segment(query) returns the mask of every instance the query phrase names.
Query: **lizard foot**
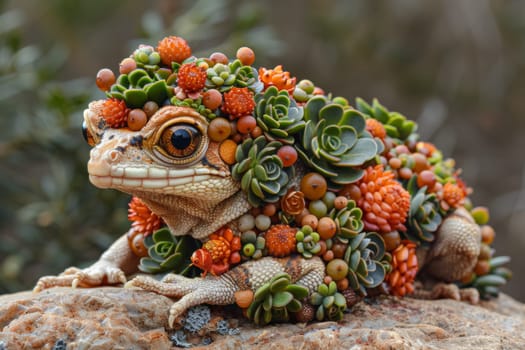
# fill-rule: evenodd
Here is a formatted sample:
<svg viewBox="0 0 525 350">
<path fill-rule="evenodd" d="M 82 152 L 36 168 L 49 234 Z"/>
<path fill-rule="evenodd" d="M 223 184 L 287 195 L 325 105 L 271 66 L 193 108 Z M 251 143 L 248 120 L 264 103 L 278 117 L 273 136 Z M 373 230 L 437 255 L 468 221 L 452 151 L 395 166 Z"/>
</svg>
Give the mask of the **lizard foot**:
<svg viewBox="0 0 525 350">
<path fill-rule="evenodd" d="M 35 292 L 39 292 L 45 289 L 56 287 L 93 287 L 103 285 L 126 283 L 126 278 L 124 272 L 118 268 L 105 264 L 95 264 L 85 269 L 79 269 L 75 267 L 70 267 L 58 276 L 45 276 L 40 278 L 33 290 Z"/>
<path fill-rule="evenodd" d="M 424 290 L 421 285 L 417 287 L 415 291 L 412 296 L 413 297 L 421 299 L 429 299 L 433 300 L 438 299 L 451 299 L 459 301 L 466 301 L 472 304 L 477 304 L 479 301 L 479 292 L 474 288 L 470 288 L 460 289 L 457 285 L 450 283 L 438 283 L 433 286 L 432 290 Z"/>
<path fill-rule="evenodd" d="M 199 278 L 187 278 L 183 276 L 174 274 L 168 274 L 161 282 L 148 276 L 141 275 L 136 277 L 125 284 L 125 288 L 136 287 L 172 298 L 179 298 L 171 307 L 169 313 L 169 326 L 173 328 L 178 318 L 188 309 L 194 306 L 207 303 L 213 305 L 225 305 L 235 303 L 234 294 L 238 289 L 232 283 L 228 283 L 226 279 L 217 277 Z"/>
</svg>

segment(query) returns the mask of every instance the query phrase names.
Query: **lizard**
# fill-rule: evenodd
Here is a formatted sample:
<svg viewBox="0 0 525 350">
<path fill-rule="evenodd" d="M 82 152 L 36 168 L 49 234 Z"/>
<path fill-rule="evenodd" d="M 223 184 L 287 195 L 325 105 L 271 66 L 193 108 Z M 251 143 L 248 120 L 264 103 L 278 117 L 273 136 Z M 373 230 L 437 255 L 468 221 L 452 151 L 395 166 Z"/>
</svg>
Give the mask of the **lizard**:
<svg viewBox="0 0 525 350">
<path fill-rule="evenodd" d="M 250 209 L 246 196 L 240 189 L 239 184 L 231 178 L 228 168 L 217 154 L 217 145 L 206 138 L 207 121 L 192 108 L 168 106 L 159 110 L 139 132 L 108 128 L 100 115 L 101 102 L 92 102 L 84 114 L 85 126 L 96 142 L 88 164 L 89 179 L 94 185 L 101 188 L 113 188 L 139 197 L 166 222 L 173 235 L 191 235 L 200 240 L 226 224 L 230 224 Z M 168 296 L 180 298 L 170 310 L 170 324 L 188 308 L 198 304 L 232 304 L 235 291 L 246 289 L 256 289 L 278 272 L 289 272 L 293 281 L 304 284 L 312 293 L 325 277 L 324 265 L 319 258 L 303 259 L 296 256 L 288 259 L 276 259 L 269 257 L 245 263 L 218 277 L 196 278 L 192 279 L 170 273 L 161 282 L 147 276 L 138 276 L 128 282 L 126 276 L 137 272 L 138 258 L 131 252 L 125 233 L 91 266 L 85 269 L 69 268 L 62 275 L 41 277 L 35 288 L 35 292 L 56 286 L 91 287 L 106 284 L 126 283 L 128 287 L 138 287 Z M 479 252 L 479 229 L 471 220 L 458 215 L 447 218 L 438 234 L 436 243 L 424 258 L 426 269 L 442 280 L 453 281 L 472 268 Z M 204 145 L 195 145 L 200 155 L 186 164 L 175 166 L 157 155 L 162 132 L 170 132 L 175 127 L 193 125 Z"/>
<path fill-rule="evenodd" d="M 235 168 L 220 155 L 221 140 L 213 139 L 208 131 L 212 122 L 203 110 L 183 101 L 201 101 L 203 89 L 214 90 L 220 97 L 220 104 L 207 103 L 216 112 L 222 102 L 222 110 L 217 113 L 229 114 L 231 121 L 238 126 L 245 113 L 254 113 L 255 102 L 266 103 L 256 96 L 254 101 L 246 82 L 225 92 L 212 89 L 208 84 L 223 84 L 227 80 L 234 83 L 236 76 L 211 71 L 206 81 L 206 69 L 210 62 L 222 70 L 225 66 L 211 60 L 191 61 L 185 42 L 176 37 L 168 37 L 172 42 L 166 50 L 159 42 L 158 52 L 163 57 L 174 45 L 186 55 L 181 59 L 168 55 L 178 71 L 177 85 L 171 93 L 176 101 L 167 100 L 137 128 L 111 125 L 104 113 L 105 100 L 91 102 L 84 112 L 83 130 L 86 139 L 92 147 L 87 168 L 91 184 L 103 189 L 116 189 L 138 198 L 165 223 L 173 236 L 189 236 L 202 241 L 221 228 L 228 227 L 239 237 L 241 216 L 253 209 L 253 193 L 247 194 L 242 182 L 233 176 Z M 58 276 L 42 276 L 34 288 L 36 292 L 56 286 L 89 287 L 122 284 L 126 287 L 137 287 L 178 299 L 169 310 L 169 326 L 190 307 L 203 303 L 221 305 L 233 303 L 236 292 L 248 289 L 254 291 L 280 272 L 289 274 L 293 283 L 302 284 L 311 294 L 328 278 L 325 264 L 318 255 L 308 259 L 298 254 L 281 257 L 268 256 L 243 262 L 218 276 L 211 275 L 190 278 L 170 273 L 160 281 L 145 275 L 136 275 L 140 259 L 131 248 L 127 238 L 133 227 L 111 245 L 92 266 L 82 269 L 71 267 Z M 457 210 L 445 217 L 435 235 L 435 239 L 430 248 L 419 247 L 417 253 L 421 274 L 445 283 L 435 283 L 431 291 L 416 291 L 415 296 L 436 298 L 441 296 L 478 302 L 479 296 L 474 288 L 461 290 L 451 283 L 471 274 L 480 254 L 481 238 L 480 229 L 468 212 L 459 206 Z M 272 72 L 263 69 L 260 79 L 249 77 L 257 74 L 251 69 L 252 55 L 240 55 L 233 65 L 237 70 L 245 68 L 242 75 L 253 83 L 253 91 L 260 91 L 262 83 L 283 84 L 278 101 L 282 104 L 272 111 L 287 112 L 292 100 L 289 94 L 295 83 L 280 67 Z M 128 58 L 136 69 L 141 74 L 132 79 L 149 82 L 151 78 L 145 70 L 155 66 L 136 68 L 143 56 L 157 53 L 153 48 L 141 46 L 138 50 L 139 54 Z M 283 190 L 297 188 L 308 162 L 309 154 L 291 165 L 294 169 Z M 301 129 L 302 107 L 308 108 L 303 99 L 302 105 L 293 105 L 294 120 L 288 119 L 285 125 Z M 365 118 L 356 111 L 345 119 L 356 123 L 356 128 L 364 128 Z M 314 111 L 319 114 L 327 99 L 312 98 Z M 303 94 L 323 94 L 307 82 Z M 332 112 L 354 110 L 331 103 L 329 107 Z M 358 137 L 369 137 L 363 144 L 371 145 L 372 135 L 363 129 Z M 117 83 L 116 99 L 126 98 L 121 92 L 127 88 Z M 278 122 L 263 118 L 262 124 L 271 122 L 276 129 Z M 282 129 L 268 139 L 275 141 L 274 135 L 283 135 Z M 269 190 L 279 192 L 274 185 L 268 185 Z M 348 144 L 342 147 L 344 152 L 352 147 Z M 109 95 L 107 84 L 100 84 Z M 127 75 L 121 84 L 130 83 Z M 344 140 L 355 141 L 349 134 Z M 240 100 L 231 102 L 235 94 Z M 262 191 L 257 185 L 252 191 Z M 249 132 L 240 137 L 250 138 Z M 171 68 L 163 67 L 163 74 Z M 284 165 L 282 159 L 275 164 Z M 297 95 L 297 102 L 304 97 Z M 312 131 L 304 135 L 314 136 Z M 285 138 L 287 143 L 294 139 Z M 336 141 L 332 146 L 341 144 Z"/>
</svg>

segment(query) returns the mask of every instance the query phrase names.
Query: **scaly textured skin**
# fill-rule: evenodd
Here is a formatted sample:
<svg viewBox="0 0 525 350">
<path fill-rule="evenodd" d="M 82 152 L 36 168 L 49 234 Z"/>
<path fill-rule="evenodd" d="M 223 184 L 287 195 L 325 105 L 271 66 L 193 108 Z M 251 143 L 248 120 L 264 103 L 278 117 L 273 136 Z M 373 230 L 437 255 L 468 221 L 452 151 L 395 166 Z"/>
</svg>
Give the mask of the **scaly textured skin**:
<svg viewBox="0 0 525 350">
<path fill-rule="evenodd" d="M 317 257 L 310 259 L 304 259 L 297 256 L 293 256 L 286 258 L 276 258 L 266 257 L 259 260 L 250 261 L 236 267 L 219 277 L 209 276 L 205 278 L 187 278 L 180 275 L 172 274 L 167 275 L 161 282 L 150 277 L 142 275 L 138 276 L 127 283 L 125 287 L 137 287 L 170 297 L 181 298 L 170 308 L 169 323 L 170 327 L 173 327 L 175 320 L 189 308 L 193 306 L 205 303 L 215 305 L 222 305 L 233 304 L 235 300 L 234 295 L 237 291 L 251 289 L 253 292 L 278 273 L 285 272 L 289 274 L 293 283 L 301 284 L 309 289 L 310 293 L 316 290 L 318 285 L 322 283 L 324 276 L 324 263 Z"/>
<path fill-rule="evenodd" d="M 140 131 L 132 131 L 126 128 L 115 129 L 107 128 L 101 114 L 102 100 L 90 104 L 84 115 L 85 124 L 94 144 L 88 166 L 90 180 L 96 187 L 116 189 L 138 197 L 167 224 L 173 236 L 189 235 L 202 240 L 221 227 L 227 225 L 235 231 L 238 226 L 237 218 L 249 210 L 250 206 L 238 183 L 232 179 L 228 165 L 223 162 L 218 153 L 219 144 L 208 139 L 207 133 L 208 121 L 193 109 L 184 107 L 166 106 L 157 111 Z M 136 278 L 127 284 L 181 299 L 172 306 L 170 313 L 170 323 L 190 306 L 203 303 L 218 304 L 232 304 L 235 291 L 245 289 L 256 289 L 280 271 L 289 272 L 293 280 L 306 286 L 312 291 L 323 281 L 325 268 L 320 258 L 307 260 L 297 257 L 278 259 L 269 257 L 240 265 L 220 277 L 189 279 L 175 275 L 169 275 L 161 282 L 142 276 Z M 448 281 L 457 280 L 473 269 L 479 251 L 480 239 L 479 228 L 464 214 L 459 213 L 445 220 L 432 247 L 427 253 L 423 265 L 428 272 L 441 280 Z M 130 248 L 125 234 L 112 245 L 95 264 L 85 269 L 70 268 L 60 275 L 42 277 L 35 286 L 35 291 L 56 286 L 88 287 L 126 282 L 126 277 L 137 272 L 138 260 Z M 182 160 L 170 158 L 162 148 L 161 138 L 165 130 L 178 125 L 189 125 L 200 132 L 197 156 Z M 305 170 L 298 166 L 295 173 L 300 174 Z M 296 185 L 300 175 L 290 182 Z"/>
</svg>

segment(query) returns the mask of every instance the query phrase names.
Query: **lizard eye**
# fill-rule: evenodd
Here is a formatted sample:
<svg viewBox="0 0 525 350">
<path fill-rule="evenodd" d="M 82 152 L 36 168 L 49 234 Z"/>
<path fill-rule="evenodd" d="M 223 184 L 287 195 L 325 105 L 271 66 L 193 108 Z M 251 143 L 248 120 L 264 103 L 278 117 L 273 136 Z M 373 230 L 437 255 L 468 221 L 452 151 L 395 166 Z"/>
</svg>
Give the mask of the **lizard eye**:
<svg viewBox="0 0 525 350">
<path fill-rule="evenodd" d="M 93 147 L 96 143 L 91 133 L 88 129 L 85 121 L 83 121 L 82 126 L 82 134 L 85 140 L 88 144 L 88 145 Z"/>
<path fill-rule="evenodd" d="M 163 131 L 159 141 L 163 149 L 170 155 L 177 158 L 182 158 L 190 156 L 198 149 L 202 139 L 202 134 L 194 126 L 183 124 L 172 126 Z"/>
<path fill-rule="evenodd" d="M 155 155 L 165 162 L 176 165 L 187 165 L 201 159 L 204 155 L 207 149 L 208 142 L 208 138 L 202 127 L 199 123 L 190 123 L 186 120 L 182 120 L 177 123 L 172 123 L 162 128 L 157 135 L 155 145 L 153 150 Z"/>
</svg>

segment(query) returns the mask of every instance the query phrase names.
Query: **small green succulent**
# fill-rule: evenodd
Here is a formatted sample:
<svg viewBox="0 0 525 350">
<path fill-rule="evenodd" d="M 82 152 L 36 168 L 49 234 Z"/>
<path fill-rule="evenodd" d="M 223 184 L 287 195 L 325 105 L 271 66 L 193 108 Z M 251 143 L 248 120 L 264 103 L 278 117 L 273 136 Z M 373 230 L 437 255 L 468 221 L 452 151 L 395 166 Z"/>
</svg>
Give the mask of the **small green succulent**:
<svg viewBox="0 0 525 350">
<path fill-rule="evenodd" d="M 216 118 L 216 114 L 208 108 L 205 107 L 202 103 L 202 99 L 201 97 L 197 99 L 194 100 L 190 98 L 187 98 L 183 100 L 180 100 L 176 97 L 172 97 L 171 100 L 171 104 L 176 106 L 185 107 L 190 107 L 197 111 L 200 114 L 205 117 L 209 120 Z"/>
<path fill-rule="evenodd" d="M 163 228 L 156 231 L 144 239 L 144 244 L 148 251 L 149 257 L 144 257 L 140 259 L 139 269 L 144 272 L 149 273 L 159 273 L 170 272 L 188 276 L 193 276 L 198 273 L 192 268 L 190 258 L 192 253 L 199 248 L 199 244 L 197 240 L 188 235 L 177 237 L 172 235 L 168 228 Z"/>
<path fill-rule="evenodd" d="M 283 167 L 283 163 L 276 153 L 283 143 L 276 141 L 267 141 L 264 136 L 260 136 L 254 140 L 250 138 L 246 140 L 236 148 L 236 162 L 232 169 L 232 176 L 234 180 L 240 181 L 242 190 L 247 193 L 248 200 L 253 206 L 257 207 L 265 203 L 275 203 L 286 193 L 287 187 L 293 173 L 293 167 Z"/>
<path fill-rule="evenodd" d="M 160 106 L 164 104 L 165 100 L 171 97 L 173 93 L 171 88 L 169 88 L 165 80 L 158 76 L 149 74 L 145 69 L 138 68 L 127 74 L 121 74 L 115 83 L 106 94 L 110 97 L 116 98 L 124 101 L 129 108 L 142 108 L 147 101 L 154 101 Z"/>
<path fill-rule="evenodd" d="M 272 322 L 285 322 L 289 320 L 289 312 L 294 313 L 300 311 L 302 307 L 301 300 L 307 297 L 309 292 L 307 288 L 301 285 L 291 283 L 291 277 L 286 273 L 279 273 L 273 277 L 270 281 L 264 284 L 255 291 L 253 301 L 247 309 L 247 315 L 249 319 L 253 320 L 256 324 L 261 326 Z"/>
<path fill-rule="evenodd" d="M 328 216 L 332 218 L 336 222 L 337 228 L 336 232 L 337 236 L 342 242 L 347 243 L 349 239 L 353 238 L 359 234 L 364 228 L 364 224 L 362 220 L 363 213 L 354 200 L 349 200 L 346 207 L 338 210 L 334 208 L 329 212 Z"/>
<path fill-rule="evenodd" d="M 482 299 L 489 299 L 492 297 L 497 297 L 499 294 L 499 288 L 507 283 L 511 279 L 512 275 L 511 270 L 504 266 L 502 266 L 510 262 L 510 257 L 506 256 L 499 256 L 490 258 L 489 263 L 490 269 L 488 274 L 480 276 L 476 276 L 470 281 L 461 285 L 462 288 L 472 287 L 478 290 Z"/>
<path fill-rule="evenodd" d="M 260 93 L 255 96 L 256 107 L 255 112 L 257 123 L 261 128 L 268 139 L 273 140 L 278 140 L 287 144 L 293 144 L 295 140 L 292 135 L 303 130 L 305 125 L 303 118 L 303 109 L 297 106 L 294 100 L 289 97 L 288 92 L 284 90 L 280 91 L 274 86 L 270 86 L 264 93 Z"/>
<path fill-rule="evenodd" d="M 346 299 L 341 293 L 337 292 L 337 286 L 335 281 L 331 281 L 329 285 L 323 283 L 319 285 L 317 292 L 313 292 L 310 298 L 311 305 L 317 306 L 315 316 L 318 321 L 328 320 L 333 321 L 340 321 L 343 317 L 343 313 L 347 307 Z"/>
<path fill-rule="evenodd" d="M 159 64 L 161 60 L 160 55 L 152 46 L 146 45 L 141 45 L 133 52 L 132 57 L 135 61 L 138 67 L 143 69 L 149 72 L 156 72 L 159 68 Z"/>
<path fill-rule="evenodd" d="M 312 226 L 306 225 L 296 232 L 296 246 L 297 252 L 301 254 L 306 258 L 311 258 L 320 252 L 322 248 L 319 242 L 320 240 L 320 236 L 318 232 L 313 231 Z"/>
<path fill-rule="evenodd" d="M 349 107 L 345 107 L 338 103 L 333 103 L 323 96 L 313 96 L 304 107 L 304 118 L 306 122 L 304 130 L 300 138 L 300 143 L 296 147 L 302 160 L 312 168 L 326 177 L 333 183 L 340 185 L 352 183 L 358 180 L 364 175 L 364 170 L 360 168 L 364 163 L 374 158 L 379 148 L 377 142 L 365 129 L 365 117 L 358 111 Z"/>
<path fill-rule="evenodd" d="M 206 87 L 210 89 L 213 88 L 218 90 L 223 93 L 228 91 L 234 86 L 242 88 L 243 87 L 247 87 L 255 93 L 260 92 L 264 86 L 259 80 L 257 70 L 252 67 L 243 65 L 238 59 L 227 64 L 217 63 L 214 66 L 207 69 L 207 74 Z"/>
<path fill-rule="evenodd" d="M 306 102 L 311 98 L 314 96 L 313 93 L 315 89 L 315 85 L 309 80 L 305 79 L 298 82 L 296 86 L 294 91 L 293 94 L 294 99 L 299 102 Z"/>
<path fill-rule="evenodd" d="M 372 105 L 369 104 L 361 98 L 356 98 L 356 106 L 359 111 L 381 122 L 385 128 L 388 136 L 404 141 L 417 130 L 417 124 L 401 114 L 397 112 L 392 112 L 387 109 L 376 99 L 373 100 Z"/>
<path fill-rule="evenodd" d="M 347 277 L 351 288 L 363 296 L 367 295 L 366 289 L 370 288 L 374 288 L 380 285 L 383 281 L 387 272 L 385 266 L 386 262 L 383 261 L 385 257 L 385 244 L 383 238 L 378 234 L 374 232 L 362 232 L 350 239 L 344 255 L 344 259 L 347 263 L 349 268 Z"/>
<path fill-rule="evenodd" d="M 418 188 L 417 183 L 417 176 L 414 175 L 408 182 L 407 189 L 411 196 L 410 210 L 409 211 L 407 225 L 407 230 L 406 234 L 409 239 L 416 242 L 425 243 L 429 243 L 433 242 L 435 238 L 434 234 L 438 229 L 442 221 L 442 217 L 439 212 L 440 206 L 435 194 L 431 193 L 426 193 L 427 187 Z"/>
</svg>

